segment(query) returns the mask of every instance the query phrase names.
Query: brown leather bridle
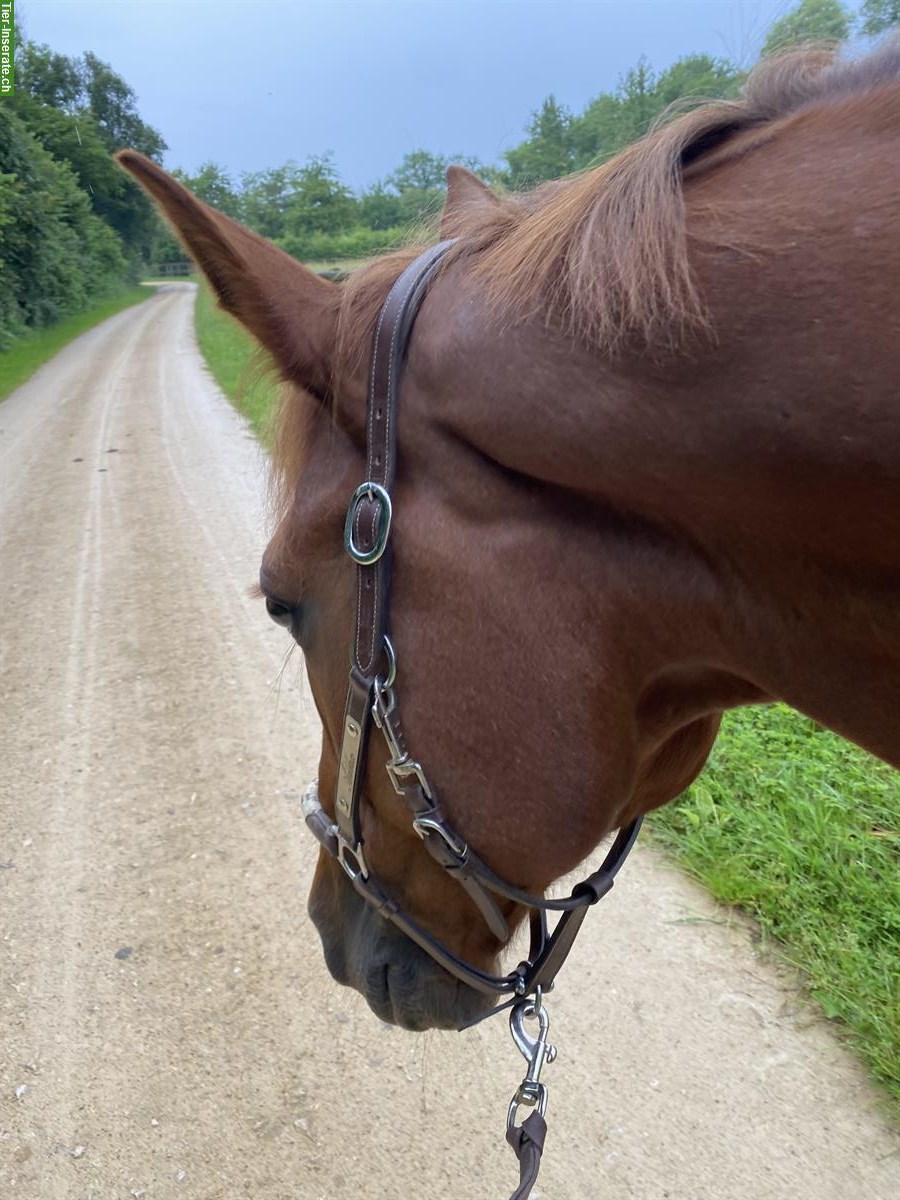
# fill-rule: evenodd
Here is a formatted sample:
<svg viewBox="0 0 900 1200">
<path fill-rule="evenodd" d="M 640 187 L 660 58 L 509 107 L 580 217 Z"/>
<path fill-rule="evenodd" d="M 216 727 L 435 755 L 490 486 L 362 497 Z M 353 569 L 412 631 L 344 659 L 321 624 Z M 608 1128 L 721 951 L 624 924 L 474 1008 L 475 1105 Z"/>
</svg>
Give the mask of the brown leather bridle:
<svg viewBox="0 0 900 1200">
<path fill-rule="evenodd" d="M 536 1177 L 545 1128 L 542 1122 L 547 1093 L 538 1078 L 542 1064 L 555 1054 L 547 1042 L 541 1001 L 569 953 L 588 909 L 608 892 L 640 829 L 640 817 L 620 830 L 601 866 L 561 899 L 547 899 L 507 883 L 490 869 L 450 825 L 420 763 L 411 758 L 402 734 L 395 686 L 397 665 L 388 630 L 392 548 L 390 538 L 392 514 L 391 490 L 396 470 L 399 379 L 412 328 L 429 283 L 452 242 L 446 240 L 424 252 L 398 278 L 383 304 L 374 334 L 367 407 L 367 474 L 351 498 L 344 530 L 345 549 L 358 567 L 356 624 L 332 821 L 320 806 L 316 783 L 309 786 L 301 801 L 306 822 L 328 854 L 339 861 L 356 891 L 384 917 L 392 922 L 454 977 L 479 991 L 513 998 L 484 1015 L 512 1006 L 511 1025 L 516 1042 L 529 1061 L 529 1071 L 510 1107 L 507 1135 L 519 1156 L 523 1178 L 515 1199 L 526 1197 Z M 528 957 L 506 976 L 491 974 L 459 958 L 395 903 L 366 862 L 361 825 L 361 800 L 369 735 L 374 721 L 390 751 L 386 769 L 396 790 L 412 812 L 412 826 L 435 861 L 462 886 L 500 942 L 508 940 L 509 926 L 495 898 L 501 897 L 530 909 L 531 942 Z M 533 1041 L 524 1034 L 521 1017 L 536 1014 L 541 1018 L 541 1033 Z M 521 1126 L 514 1126 L 515 1110 L 520 1103 L 539 1107 Z M 562 913 L 552 933 L 548 932 L 547 911 Z"/>
</svg>

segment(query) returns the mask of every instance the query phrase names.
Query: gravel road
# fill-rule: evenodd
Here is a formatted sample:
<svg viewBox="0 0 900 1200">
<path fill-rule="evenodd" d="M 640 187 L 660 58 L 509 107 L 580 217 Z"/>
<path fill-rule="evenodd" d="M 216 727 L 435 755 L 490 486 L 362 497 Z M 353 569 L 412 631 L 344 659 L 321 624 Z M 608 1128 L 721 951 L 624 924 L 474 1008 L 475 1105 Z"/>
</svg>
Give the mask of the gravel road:
<svg viewBox="0 0 900 1200">
<path fill-rule="evenodd" d="M 206 375 L 194 341 L 191 285 L 178 283 L 74 341 L 0 408 L 2 797 L 0 801 L 0 1196 L 33 1200 L 318 1200 L 500 1199 L 512 1190 L 515 1163 L 503 1140 L 506 1104 L 524 1066 L 501 1019 L 465 1034 L 410 1035 L 380 1024 L 358 997 L 330 982 L 304 904 L 316 853 L 300 822 L 295 797 L 317 762 L 318 724 L 296 654 L 284 667 L 286 637 L 248 596 L 265 540 L 262 457 L 249 432 Z M 560 1057 L 547 1071 L 550 1134 L 538 1193 L 545 1200 L 895 1200 L 900 1194 L 900 1142 L 864 1075 L 827 1025 L 804 1005 L 792 977 L 757 956 L 750 929 L 717 910 L 703 894 L 644 847 L 628 863 L 613 894 L 589 920 L 552 1000 L 551 1015 Z"/>
</svg>

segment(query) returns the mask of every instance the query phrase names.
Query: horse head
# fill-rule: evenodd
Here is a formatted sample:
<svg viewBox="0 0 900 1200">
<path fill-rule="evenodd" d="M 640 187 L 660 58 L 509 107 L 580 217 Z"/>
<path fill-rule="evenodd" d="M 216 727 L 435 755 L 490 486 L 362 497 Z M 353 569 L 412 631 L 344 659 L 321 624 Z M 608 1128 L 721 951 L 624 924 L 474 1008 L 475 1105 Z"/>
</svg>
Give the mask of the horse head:
<svg viewBox="0 0 900 1200">
<path fill-rule="evenodd" d="M 424 768 L 451 825 L 498 878 L 538 895 L 585 858 L 607 834 L 680 793 L 702 769 L 726 707 L 779 696 L 895 762 L 897 678 L 883 667 L 897 651 L 896 592 L 897 437 L 887 437 L 898 338 L 872 334 L 861 357 L 868 311 L 891 312 L 883 261 L 900 243 L 880 234 L 848 244 L 833 232 L 872 208 L 871 231 L 886 230 L 899 210 L 877 145 L 863 157 L 846 128 L 861 117 L 850 86 L 839 85 L 827 105 L 786 89 L 781 120 L 761 86 L 746 102 L 686 116 L 613 164 L 528 198 L 497 197 L 460 168 L 451 171 L 442 232 L 458 239 L 429 285 L 406 354 L 399 391 L 390 622 L 407 745 Z M 390 254 L 337 285 L 322 279 L 268 243 L 200 202 L 152 162 L 126 151 L 119 159 L 156 198 L 226 308 L 266 347 L 287 385 L 272 452 L 278 519 L 259 574 L 268 612 L 301 645 L 323 730 L 317 794 L 333 821 L 359 581 L 342 538 L 349 498 L 365 477 L 370 349 L 385 298 L 416 252 Z M 322 853 L 308 903 L 333 976 L 361 991 L 380 1018 L 411 1028 L 454 1026 L 483 1012 L 491 1000 L 452 975 L 358 894 L 337 859 Z M 453 954 L 487 972 L 494 969 L 506 938 L 423 847 L 386 771 L 388 746 L 372 740 L 361 784 L 359 817 L 367 862 L 390 898 Z M 527 911 L 514 897 L 498 898 L 504 928 L 513 929 Z M 780 199 L 787 192 L 806 215 L 800 231 Z M 839 454 L 828 432 L 838 424 L 845 431 Z M 828 186 L 843 170 L 856 189 Z M 855 308 L 840 297 L 872 296 Z"/>
</svg>

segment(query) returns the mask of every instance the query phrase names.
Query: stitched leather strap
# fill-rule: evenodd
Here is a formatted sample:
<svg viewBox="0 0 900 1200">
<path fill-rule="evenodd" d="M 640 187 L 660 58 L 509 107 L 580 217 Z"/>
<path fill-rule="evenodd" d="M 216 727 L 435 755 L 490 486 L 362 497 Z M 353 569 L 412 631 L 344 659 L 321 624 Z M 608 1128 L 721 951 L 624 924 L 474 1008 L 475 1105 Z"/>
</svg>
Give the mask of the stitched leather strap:
<svg viewBox="0 0 900 1200">
<path fill-rule="evenodd" d="M 412 326 L 429 282 L 451 241 L 443 241 L 421 256 L 403 272 L 392 288 L 381 311 L 375 333 L 369 385 L 367 428 L 367 480 L 390 493 L 396 470 L 396 429 L 400 373 Z M 375 563 L 358 566 L 357 619 L 354 647 L 355 666 L 364 677 L 375 677 L 387 628 L 391 549 L 389 544 Z M 383 500 L 374 494 L 361 498 L 353 517 L 355 543 L 363 552 L 372 550 L 388 517 Z"/>
</svg>

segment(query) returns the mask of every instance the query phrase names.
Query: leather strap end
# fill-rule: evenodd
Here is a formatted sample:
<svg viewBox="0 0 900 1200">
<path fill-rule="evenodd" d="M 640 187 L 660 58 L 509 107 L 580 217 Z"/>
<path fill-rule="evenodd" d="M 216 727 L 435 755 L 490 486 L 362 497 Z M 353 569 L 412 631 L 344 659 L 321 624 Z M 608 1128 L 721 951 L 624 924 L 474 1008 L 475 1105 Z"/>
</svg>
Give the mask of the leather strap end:
<svg viewBox="0 0 900 1200">
<path fill-rule="evenodd" d="M 520 1174 L 519 1186 L 511 1195 L 510 1200 L 526 1200 L 531 1194 L 538 1176 L 547 1128 L 545 1120 L 538 1111 L 534 1111 L 520 1126 L 507 1129 L 506 1139 L 514 1151 L 519 1162 Z"/>
</svg>

